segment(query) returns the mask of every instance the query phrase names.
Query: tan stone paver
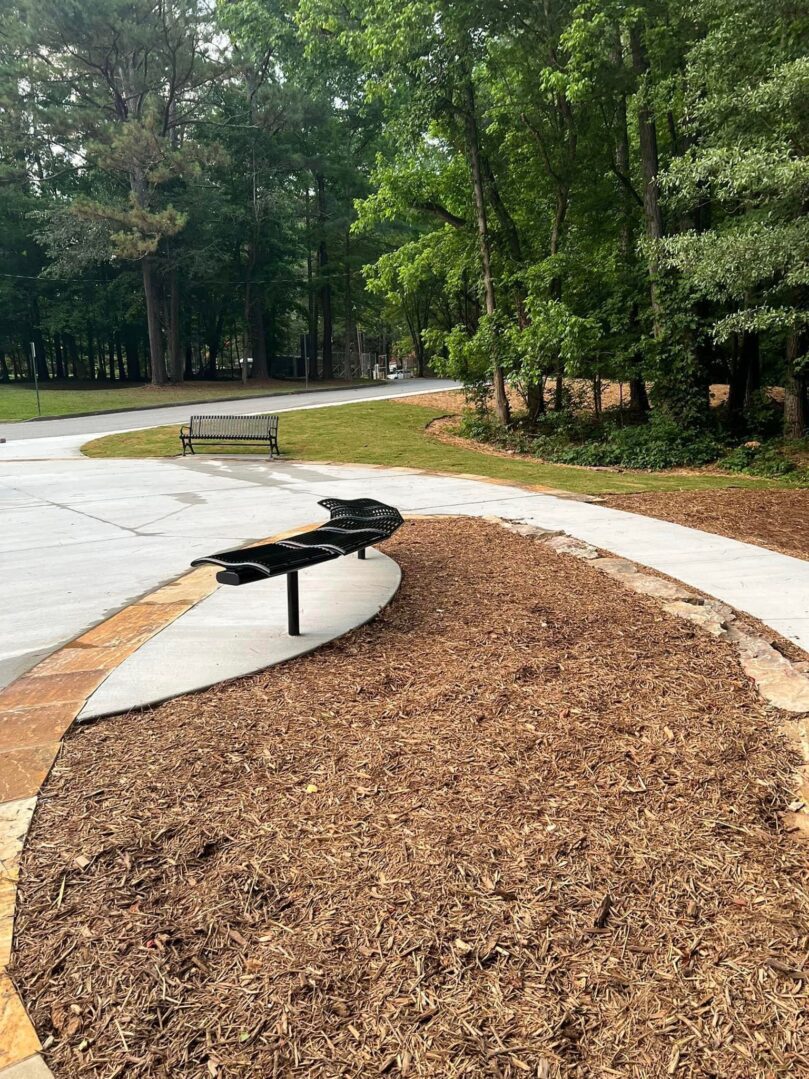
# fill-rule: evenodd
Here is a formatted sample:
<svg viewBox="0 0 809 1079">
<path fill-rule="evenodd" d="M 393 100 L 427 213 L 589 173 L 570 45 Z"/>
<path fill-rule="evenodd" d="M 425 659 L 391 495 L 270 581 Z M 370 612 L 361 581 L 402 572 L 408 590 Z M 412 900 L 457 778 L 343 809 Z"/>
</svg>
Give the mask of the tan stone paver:
<svg viewBox="0 0 809 1079">
<path fill-rule="evenodd" d="M 216 577 L 216 567 L 212 566 L 201 567 L 162 587 L 140 601 L 145 604 L 152 604 L 178 602 L 195 603 L 215 590 L 217 586 Z"/>
<path fill-rule="evenodd" d="M 41 1045 L 13 984 L 7 975 L 0 974 L 0 1068 L 19 1063 L 39 1052 Z"/>
<path fill-rule="evenodd" d="M 61 741 L 55 741 L 38 745 L 21 747 L 0 753 L 0 803 L 8 802 L 35 796 L 47 775 L 60 749 Z"/>
<path fill-rule="evenodd" d="M 85 700 L 107 675 L 107 671 L 100 670 L 38 675 L 38 667 L 9 685 L 0 694 L 0 713 L 26 706 L 52 704 L 73 703 Z"/>
<path fill-rule="evenodd" d="M 2 718 L 0 725 L 0 753 L 7 750 L 57 741 L 61 738 L 72 722 L 76 713 L 76 702 L 71 702 L 43 705 L 29 705 L 7 710 L 0 700 L 0 714 Z"/>
<path fill-rule="evenodd" d="M 97 645 L 116 646 L 126 644 L 137 646 L 157 632 L 192 605 L 191 600 L 162 603 L 153 603 L 139 602 L 125 609 L 81 636 L 78 640 L 84 645 Z"/>
<path fill-rule="evenodd" d="M 105 673 L 116 666 L 132 653 L 132 643 L 113 645 L 85 645 L 79 639 L 54 653 L 35 667 L 36 677 L 69 673 L 85 673 L 101 671 Z"/>
<path fill-rule="evenodd" d="M 16 895 L 16 887 L 19 871 L 19 861 L 26 835 L 36 803 L 34 796 L 0 805 L 0 971 L 4 968 L 10 960 Z"/>
<path fill-rule="evenodd" d="M 0 1079 L 53 1079 L 52 1073 L 43 1060 L 41 1056 L 35 1055 L 1 1070 L 0 1071 Z"/>
</svg>

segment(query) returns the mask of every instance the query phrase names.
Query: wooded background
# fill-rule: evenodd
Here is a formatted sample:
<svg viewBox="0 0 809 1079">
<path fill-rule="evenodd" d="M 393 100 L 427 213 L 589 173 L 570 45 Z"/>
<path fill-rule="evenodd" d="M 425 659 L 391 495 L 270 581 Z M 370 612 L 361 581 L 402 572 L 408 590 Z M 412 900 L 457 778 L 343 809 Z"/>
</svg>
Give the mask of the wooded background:
<svg viewBox="0 0 809 1079">
<path fill-rule="evenodd" d="M 684 425 L 705 422 L 710 382 L 730 383 L 729 422 L 742 431 L 763 383 L 784 385 L 784 432 L 799 438 L 807 426 L 806 369 L 809 278 L 809 12 L 796 0 L 653 0 L 588 2 L 504 0 L 231 0 L 216 6 L 200 0 L 5 0 L 0 17 L 0 379 L 30 378 L 29 342 L 34 341 L 39 378 L 172 381 L 229 376 L 249 354 L 255 377 L 293 373 L 303 337 L 317 343 L 313 375 L 355 374 L 359 351 L 400 352 L 480 388 L 492 383 L 497 418 L 510 421 L 506 382 L 521 388 L 531 423 L 550 407 L 565 408 L 565 376 L 619 379 L 631 386 L 631 406 L 640 414 L 652 403 Z"/>
</svg>

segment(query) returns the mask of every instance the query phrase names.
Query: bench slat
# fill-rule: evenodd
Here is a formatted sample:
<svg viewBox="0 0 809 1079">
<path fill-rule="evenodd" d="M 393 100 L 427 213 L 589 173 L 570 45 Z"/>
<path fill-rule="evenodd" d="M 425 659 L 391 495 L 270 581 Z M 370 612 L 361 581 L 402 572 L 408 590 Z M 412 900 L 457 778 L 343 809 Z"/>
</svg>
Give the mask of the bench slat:
<svg viewBox="0 0 809 1079">
<path fill-rule="evenodd" d="M 192 416 L 190 422 L 190 436 L 199 440 L 212 439 L 267 440 L 277 432 L 278 416 L 207 416 Z"/>
</svg>

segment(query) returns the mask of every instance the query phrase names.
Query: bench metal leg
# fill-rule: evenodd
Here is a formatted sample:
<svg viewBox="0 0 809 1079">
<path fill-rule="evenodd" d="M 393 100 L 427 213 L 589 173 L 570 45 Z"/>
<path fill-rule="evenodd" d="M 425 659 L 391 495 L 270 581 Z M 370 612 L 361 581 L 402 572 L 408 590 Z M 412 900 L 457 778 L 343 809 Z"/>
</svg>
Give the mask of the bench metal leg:
<svg viewBox="0 0 809 1079">
<path fill-rule="evenodd" d="M 358 559 L 363 560 L 367 559 L 366 558 L 366 550 L 367 549 L 363 548 L 358 551 Z"/>
<path fill-rule="evenodd" d="M 299 603 L 298 574 L 296 570 L 287 574 L 287 593 L 288 615 L 288 632 L 290 636 L 300 636 Z"/>
</svg>

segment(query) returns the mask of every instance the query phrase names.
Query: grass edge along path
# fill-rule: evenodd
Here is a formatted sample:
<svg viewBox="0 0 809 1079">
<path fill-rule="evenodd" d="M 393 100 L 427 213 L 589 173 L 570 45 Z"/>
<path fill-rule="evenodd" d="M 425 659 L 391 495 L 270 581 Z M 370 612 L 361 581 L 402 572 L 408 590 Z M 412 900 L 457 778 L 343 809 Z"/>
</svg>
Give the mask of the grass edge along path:
<svg viewBox="0 0 809 1079">
<path fill-rule="evenodd" d="M 156 409 L 184 404 L 222 402 L 266 396 L 305 392 L 304 382 L 272 379 L 268 381 L 250 383 L 246 386 L 240 381 L 191 382 L 176 386 L 155 387 L 148 384 L 138 385 L 90 386 L 75 388 L 40 386 L 42 416 L 37 416 L 34 386 L 0 386 L 0 422 L 11 423 L 148 409 Z M 367 383 L 334 380 L 327 382 L 310 383 L 308 392 L 327 389 L 347 389 Z"/>
<path fill-rule="evenodd" d="M 523 486 L 540 486 L 582 494 L 603 494 L 653 490 L 676 490 L 735 487 L 779 487 L 777 482 L 746 476 L 706 473 L 612 471 L 554 464 L 536 460 L 496 456 L 476 449 L 447 444 L 429 434 L 427 425 L 447 412 L 434 407 L 385 401 L 348 404 L 335 408 L 292 410 L 282 413 L 279 434 L 283 459 L 421 469 L 434 473 L 466 474 Z M 174 457 L 179 453 L 178 426 L 173 425 L 104 436 L 84 444 L 82 452 L 91 458 L 131 458 Z M 215 448 L 215 453 L 255 454 L 255 447 L 234 445 Z"/>
</svg>

